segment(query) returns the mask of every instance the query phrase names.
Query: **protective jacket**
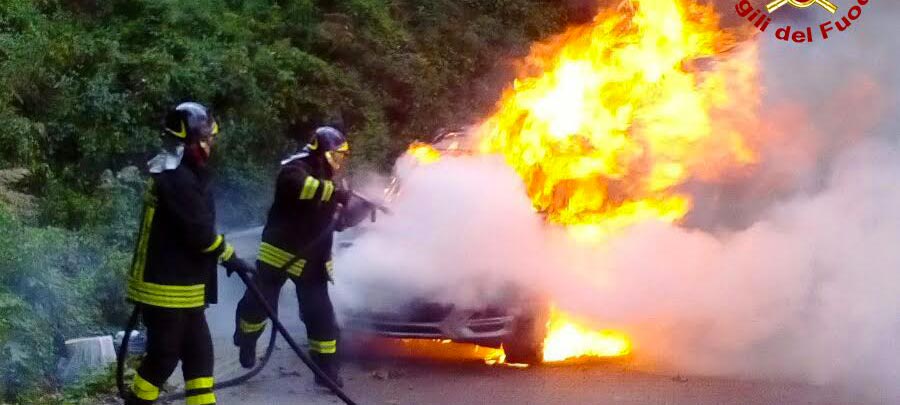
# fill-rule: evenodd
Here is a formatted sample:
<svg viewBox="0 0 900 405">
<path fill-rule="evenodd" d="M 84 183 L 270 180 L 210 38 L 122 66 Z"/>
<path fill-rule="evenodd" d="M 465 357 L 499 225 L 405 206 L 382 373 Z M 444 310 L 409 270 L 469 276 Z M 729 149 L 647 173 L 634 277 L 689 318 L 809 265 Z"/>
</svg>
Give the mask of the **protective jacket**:
<svg viewBox="0 0 900 405">
<path fill-rule="evenodd" d="M 165 308 L 199 308 L 217 301 L 216 265 L 218 261 L 230 259 L 234 253 L 233 248 L 225 242 L 223 236 L 215 232 L 215 211 L 206 169 L 185 164 L 181 164 L 173 169 L 153 173 L 146 192 L 140 230 L 128 283 L 127 297 L 134 302 Z"/>
<path fill-rule="evenodd" d="M 269 212 L 267 222 L 263 232 L 258 260 L 280 270 L 289 264 L 286 270 L 289 276 L 299 277 L 308 263 L 325 264 L 330 267 L 331 252 L 333 237 L 333 222 L 338 204 L 346 204 L 350 193 L 334 185 L 332 168 L 320 156 L 300 154 L 283 162 L 276 183 L 276 190 L 273 204 Z"/>
</svg>

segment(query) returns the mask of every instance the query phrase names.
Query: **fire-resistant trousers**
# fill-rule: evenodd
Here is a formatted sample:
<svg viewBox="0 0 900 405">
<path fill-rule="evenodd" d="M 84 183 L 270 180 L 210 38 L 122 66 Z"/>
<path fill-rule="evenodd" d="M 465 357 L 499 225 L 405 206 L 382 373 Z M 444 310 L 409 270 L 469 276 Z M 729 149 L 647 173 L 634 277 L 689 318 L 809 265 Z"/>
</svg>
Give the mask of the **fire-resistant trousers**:
<svg viewBox="0 0 900 405">
<path fill-rule="evenodd" d="M 142 311 L 148 337 L 146 353 L 133 381 L 131 402 L 135 404 L 151 404 L 157 400 L 161 388 L 181 360 L 186 392 L 186 405 L 201 405 L 216 404 L 216 399 L 213 390 L 214 381 L 212 376 L 214 361 L 213 347 L 204 308 L 179 309 L 144 306 Z"/>
<path fill-rule="evenodd" d="M 339 331 L 328 291 L 329 278 L 325 263 L 308 263 L 298 277 L 289 276 L 295 285 L 302 320 L 306 327 L 310 350 L 316 359 L 322 359 L 333 363 Z M 235 343 L 239 345 L 249 343 L 254 344 L 265 329 L 267 316 L 252 292 L 248 290 L 237 306 Z M 254 278 L 254 283 L 264 296 L 271 307 L 276 310 L 281 289 L 288 278 L 286 272 L 262 262 L 258 261 L 258 272 Z"/>
</svg>

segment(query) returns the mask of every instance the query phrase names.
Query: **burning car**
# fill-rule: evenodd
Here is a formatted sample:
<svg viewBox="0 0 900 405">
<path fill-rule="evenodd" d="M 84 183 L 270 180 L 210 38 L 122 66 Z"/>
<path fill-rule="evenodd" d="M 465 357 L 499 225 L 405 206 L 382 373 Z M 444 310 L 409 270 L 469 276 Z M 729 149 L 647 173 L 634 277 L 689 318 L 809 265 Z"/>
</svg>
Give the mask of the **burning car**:
<svg viewBox="0 0 900 405">
<path fill-rule="evenodd" d="M 420 339 L 445 342 L 468 343 L 496 350 L 484 350 L 484 360 L 489 364 L 503 363 L 515 365 L 562 361 L 585 356 L 606 358 L 623 356 L 631 352 L 630 340 L 622 333 L 612 330 L 596 330 L 584 326 L 585 322 L 556 308 L 543 294 L 528 286 L 509 280 L 487 282 L 469 274 L 459 281 L 472 286 L 483 286 L 478 303 L 462 302 L 458 296 L 440 294 L 450 286 L 441 284 L 433 291 L 414 292 L 393 286 L 390 282 L 375 281 L 355 290 L 354 294 L 371 297 L 388 296 L 394 305 L 399 300 L 403 305 L 378 306 L 359 306 L 343 313 L 345 328 L 351 331 L 398 339 Z M 465 157 L 478 154 L 470 128 L 442 132 L 430 143 L 413 142 L 406 154 L 415 165 L 423 166 L 447 157 Z M 364 226 L 348 229 L 336 238 L 337 253 L 351 248 L 368 229 Z M 403 193 L 403 176 L 394 175 L 385 191 L 386 200 L 390 201 Z M 537 222 L 550 226 L 557 226 L 548 222 L 546 213 L 529 210 L 527 214 L 541 217 Z M 350 209 L 363 216 L 368 215 L 366 210 Z M 361 221 L 361 217 L 350 219 L 353 223 Z M 371 264 L 362 263 L 363 267 L 371 268 Z"/>
<path fill-rule="evenodd" d="M 439 340 L 474 344 L 486 347 L 502 349 L 502 358 L 496 360 L 517 363 L 537 364 L 543 360 L 543 345 L 549 312 L 548 303 L 535 292 L 509 282 L 494 295 L 496 299 L 476 309 L 432 298 L 428 295 L 415 295 L 404 297 L 406 304 L 390 310 L 367 309 L 350 311 L 344 315 L 345 328 L 353 332 L 363 332 L 389 338 Z M 474 153 L 465 129 L 441 131 L 431 143 L 414 143 L 407 152 L 420 164 L 427 164 L 444 156 L 463 156 Z M 349 229 L 336 238 L 336 249 L 340 250 L 352 248 L 356 239 L 365 231 L 365 227 Z M 388 202 L 402 191 L 402 178 L 394 175 L 385 191 L 385 197 Z M 368 288 L 382 290 L 390 287 L 379 285 Z M 360 216 L 363 210 L 350 209 Z M 391 294 L 410 294 L 403 291 L 396 291 Z M 357 222 L 362 218 L 354 218 L 350 222 Z"/>
</svg>

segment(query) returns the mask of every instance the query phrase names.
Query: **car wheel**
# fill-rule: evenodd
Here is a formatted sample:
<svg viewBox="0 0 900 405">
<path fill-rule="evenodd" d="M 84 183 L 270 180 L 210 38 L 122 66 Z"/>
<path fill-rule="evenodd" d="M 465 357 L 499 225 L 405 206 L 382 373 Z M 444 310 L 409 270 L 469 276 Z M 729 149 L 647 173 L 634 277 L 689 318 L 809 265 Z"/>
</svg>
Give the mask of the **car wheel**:
<svg viewBox="0 0 900 405">
<path fill-rule="evenodd" d="M 503 346 L 506 357 L 505 361 L 508 363 L 540 364 L 543 359 L 543 342 L 546 335 L 546 316 L 537 311 L 532 313 L 522 315 L 516 319 L 512 334 L 508 338 L 504 339 Z"/>
</svg>

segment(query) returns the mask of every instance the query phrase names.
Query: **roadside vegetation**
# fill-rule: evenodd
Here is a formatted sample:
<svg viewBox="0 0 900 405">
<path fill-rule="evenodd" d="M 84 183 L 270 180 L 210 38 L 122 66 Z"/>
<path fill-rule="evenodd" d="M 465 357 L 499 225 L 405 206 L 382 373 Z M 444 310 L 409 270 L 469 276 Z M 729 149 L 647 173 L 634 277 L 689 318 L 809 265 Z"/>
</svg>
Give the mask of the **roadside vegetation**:
<svg viewBox="0 0 900 405">
<path fill-rule="evenodd" d="M 261 0 L 10 0 L 0 3 L 0 253 L 0 402 L 43 403 L 80 403 L 82 397 L 109 391 L 109 379 L 100 376 L 61 390 L 56 374 L 66 339 L 112 333 L 122 326 L 128 308 L 123 298 L 124 275 L 129 263 L 145 176 L 142 165 L 158 146 L 159 122 L 167 106 L 190 98 L 212 105 L 224 131 L 215 153 L 217 208 L 224 228 L 258 224 L 262 221 L 277 160 L 293 146 L 286 135 L 301 130 L 316 120 L 340 120 L 350 131 L 355 168 L 383 169 L 411 140 L 431 134 L 439 128 L 466 124 L 490 108 L 510 73 L 509 57 L 523 53 L 532 41 L 559 31 L 584 13 L 583 7 L 550 0 L 318 0 L 265 1 Z"/>
</svg>

